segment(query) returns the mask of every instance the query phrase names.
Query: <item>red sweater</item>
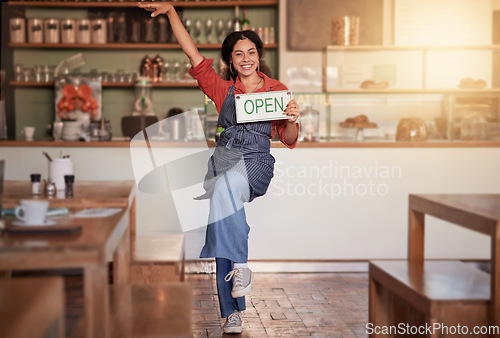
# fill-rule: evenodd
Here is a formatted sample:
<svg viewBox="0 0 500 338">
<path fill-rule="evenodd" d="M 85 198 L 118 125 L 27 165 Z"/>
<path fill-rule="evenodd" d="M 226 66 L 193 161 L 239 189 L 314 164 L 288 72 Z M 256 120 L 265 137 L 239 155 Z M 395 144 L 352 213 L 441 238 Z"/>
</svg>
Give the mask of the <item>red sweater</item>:
<svg viewBox="0 0 500 338">
<path fill-rule="evenodd" d="M 235 81 L 231 80 L 227 81 L 223 80 L 215 71 L 212 66 L 213 60 L 204 58 L 202 62 L 194 68 L 190 69 L 189 72 L 192 77 L 197 80 L 200 88 L 215 104 L 217 111 L 220 113 L 223 103 L 230 87 L 235 85 L 234 94 L 245 94 L 245 88 L 237 76 Z M 256 72 L 260 77 L 264 79 L 264 83 L 262 87 L 255 92 L 277 91 L 288 90 L 286 86 L 280 82 L 271 78 L 260 72 Z M 274 120 L 272 123 L 272 127 L 271 138 L 274 138 L 277 129 L 278 134 L 278 138 L 283 144 L 289 148 L 294 148 L 297 142 L 298 136 L 292 144 L 287 144 L 283 138 L 283 133 L 286 127 L 287 120 Z M 298 130 L 298 124 L 296 124 L 297 128 Z"/>
</svg>

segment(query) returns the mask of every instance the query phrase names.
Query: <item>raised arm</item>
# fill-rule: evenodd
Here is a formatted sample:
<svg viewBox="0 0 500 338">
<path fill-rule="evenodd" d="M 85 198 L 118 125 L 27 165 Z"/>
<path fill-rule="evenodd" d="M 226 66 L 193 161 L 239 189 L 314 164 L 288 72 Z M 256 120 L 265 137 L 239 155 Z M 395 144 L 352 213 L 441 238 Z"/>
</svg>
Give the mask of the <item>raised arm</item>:
<svg viewBox="0 0 500 338">
<path fill-rule="evenodd" d="M 150 17 L 155 17 L 161 14 L 167 14 L 171 26 L 176 39 L 184 52 L 188 57 L 192 66 L 195 67 L 203 60 L 203 57 L 196 46 L 193 40 L 185 28 L 174 8 L 169 2 L 139 2 L 136 6 L 153 12 Z"/>
</svg>

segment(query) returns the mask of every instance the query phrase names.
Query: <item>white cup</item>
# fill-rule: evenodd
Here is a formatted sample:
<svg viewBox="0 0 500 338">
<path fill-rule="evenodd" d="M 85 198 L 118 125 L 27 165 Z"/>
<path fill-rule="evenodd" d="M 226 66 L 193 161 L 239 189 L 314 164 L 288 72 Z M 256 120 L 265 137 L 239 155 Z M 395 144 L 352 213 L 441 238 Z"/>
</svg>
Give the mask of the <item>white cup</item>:
<svg viewBox="0 0 500 338">
<path fill-rule="evenodd" d="M 71 159 L 67 158 L 56 158 L 49 162 L 49 177 L 51 181 L 55 183 L 56 187 L 56 190 L 65 190 L 65 182 L 64 175 L 73 175 L 73 167 Z"/>
<path fill-rule="evenodd" d="M 24 126 L 22 132 L 24 134 L 26 142 L 27 141 L 33 141 L 34 137 L 35 127 L 33 126 Z"/>
<path fill-rule="evenodd" d="M 46 220 L 46 216 L 49 206 L 49 201 L 35 200 L 21 200 L 20 204 L 21 205 L 15 208 L 15 216 L 27 225 L 45 225 Z"/>
</svg>

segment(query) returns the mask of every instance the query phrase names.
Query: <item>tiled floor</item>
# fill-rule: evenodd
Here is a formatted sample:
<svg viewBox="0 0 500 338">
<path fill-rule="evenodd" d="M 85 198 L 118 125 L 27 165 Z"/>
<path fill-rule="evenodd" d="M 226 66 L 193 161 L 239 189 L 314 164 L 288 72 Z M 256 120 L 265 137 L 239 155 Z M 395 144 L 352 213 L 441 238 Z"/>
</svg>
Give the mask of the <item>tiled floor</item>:
<svg viewBox="0 0 500 338">
<path fill-rule="evenodd" d="M 243 314 L 243 334 L 230 336 L 239 337 L 253 337 L 282 336 L 286 337 L 305 336 L 330 337 L 366 337 L 365 328 L 368 318 L 368 273 L 255 273 L 252 293 L 246 299 L 247 309 Z M 194 337 L 223 337 L 222 328 L 223 321 L 220 317 L 215 281 L 215 274 L 187 274 L 187 282 L 193 285 L 193 327 Z M 66 336 L 69 337 L 83 315 L 83 280 L 81 275 L 65 276 L 66 300 Z"/>
<path fill-rule="evenodd" d="M 247 310 L 243 314 L 243 333 L 238 337 L 255 337 L 278 336 L 290 337 L 299 336 L 344 337 L 367 337 L 365 326 L 368 320 L 368 273 L 255 273 L 254 278 L 253 291 L 246 299 Z M 194 274 L 187 276 L 187 281 L 193 285 L 193 328 L 195 337 L 219 337 L 223 335 L 221 327 L 224 321 L 220 317 L 214 274 Z"/>
</svg>

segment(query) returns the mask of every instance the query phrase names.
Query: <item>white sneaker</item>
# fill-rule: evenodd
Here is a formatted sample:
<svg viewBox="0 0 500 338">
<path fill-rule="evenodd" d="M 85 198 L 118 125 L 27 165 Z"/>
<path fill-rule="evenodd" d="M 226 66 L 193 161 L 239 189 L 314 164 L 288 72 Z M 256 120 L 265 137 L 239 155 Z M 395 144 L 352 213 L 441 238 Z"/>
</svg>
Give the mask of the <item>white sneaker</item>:
<svg viewBox="0 0 500 338">
<path fill-rule="evenodd" d="M 250 293 L 252 289 L 253 273 L 249 268 L 235 268 L 226 275 L 225 280 L 228 283 L 234 276 L 233 283 L 233 287 L 231 293 L 232 297 L 236 298 L 244 296 Z"/>
<path fill-rule="evenodd" d="M 223 325 L 223 329 L 224 333 L 241 333 L 242 331 L 242 322 L 241 315 L 239 311 L 235 310 L 232 314 L 227 317 L 226 320 L 225 324 Z"/>
</svg>

